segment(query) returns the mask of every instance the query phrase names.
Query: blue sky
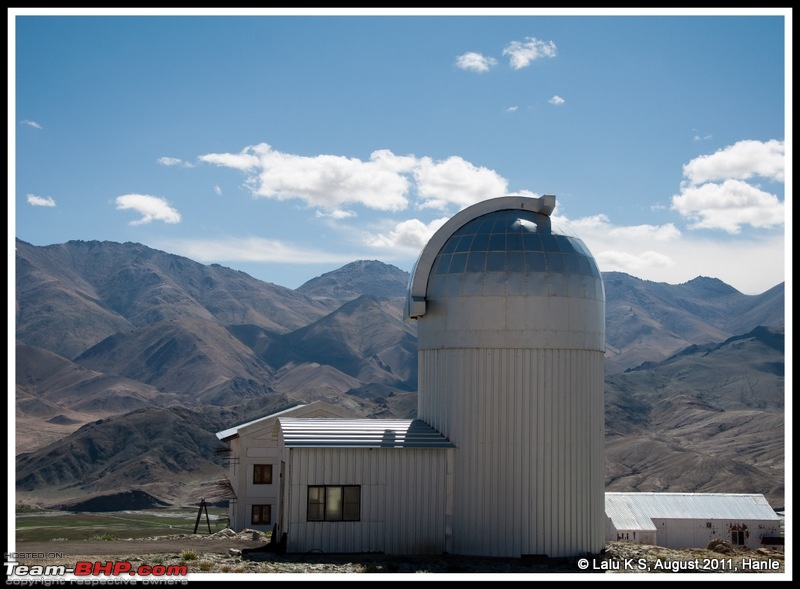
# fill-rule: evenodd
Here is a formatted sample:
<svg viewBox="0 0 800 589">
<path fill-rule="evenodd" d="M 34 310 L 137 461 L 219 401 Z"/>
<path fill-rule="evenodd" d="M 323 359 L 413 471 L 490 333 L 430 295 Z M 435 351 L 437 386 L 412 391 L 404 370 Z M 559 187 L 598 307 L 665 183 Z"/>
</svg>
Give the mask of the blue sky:
<svg viewBox="0 0 800 589">
<path fill-rule="evenodd" d="M 651 281 L 679 284 L 698 276 L 717 277 L 746 294 L 759 294 L 789 278 L 792 214 L 784 197 L 790 175 L 791 9 L 650 11 L 570 10 L 568 17 L 552 10 L 385 12 L 231 10 L 199 12 L 167 10 L 9 9 L 10 269 L 14 236 L 39 246 L 81 239 L 136 242 L 205 263 L 218 263 L 290 289 L 356 259 L 377 259 L 409 271 L 430 235 L 457 211 L 480 200 L 508 194 L 557 195 L 556 215 L 587 243 L 602 271 L 621 271 Z"/>
</svg>

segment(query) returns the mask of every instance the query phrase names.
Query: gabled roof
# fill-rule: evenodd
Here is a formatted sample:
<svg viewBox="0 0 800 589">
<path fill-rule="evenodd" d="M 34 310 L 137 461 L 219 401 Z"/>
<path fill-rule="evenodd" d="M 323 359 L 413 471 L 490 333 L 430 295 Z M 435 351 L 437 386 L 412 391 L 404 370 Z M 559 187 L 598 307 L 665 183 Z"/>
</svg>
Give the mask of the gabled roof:
<svg viewBox="0 0 800 589">
<path fill-rule="evenodd" d="M 396 420 L 374 419 L 318 419 L 279 417 L 275 427 L 274 436 L 283 436 L 284 446 L 289 448 L 304 447 L 369 448 L 454 448 L 455 446 L 441 434 L 426 423 L 417 419 Z"/>
<path fill-rule="evenodd" d="M 745 520 L 780 521 L 780 516 L 772 509 L 764 496 L 760 494 L 692 493 L 659 493 L 637 492 L 627 493 L 605 492 L 605 513 L 612 521 L 617 530 L 657 530 L 652 519 L 685 519 L 741 521 Z"/>
</svg>

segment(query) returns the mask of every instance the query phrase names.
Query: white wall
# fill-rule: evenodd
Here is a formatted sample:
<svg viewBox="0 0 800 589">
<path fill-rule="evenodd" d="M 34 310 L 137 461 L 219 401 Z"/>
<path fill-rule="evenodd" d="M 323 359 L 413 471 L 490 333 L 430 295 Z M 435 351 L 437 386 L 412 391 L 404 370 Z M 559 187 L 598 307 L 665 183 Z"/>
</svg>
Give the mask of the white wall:
<svg viewBox="0 0 800 589">
<path fill-rule="evenodd" d="M 230 527 L 236 531 L 251 529 L 263 531 L 271 531 L 275 523 L 280 521 L 280 512 L 279 497 L 281 465 L 278 440 L 273 438 L 275 424 L 278 416 L 268 416 L 262 419 L 241 427 L 237 436 L 230 439 L 231 457 L 228 476 L 237 499 L 229 504 Z M 325 402 L 317 401 L 288 411 L 281 412 L 280 416 L 316 418 L 352 418 L 348 413 Z M 271 504 L 271 520 L 270 524 L 256 525 L 251 523 L 252 505 Z M 253 484 L 253 468 L 255 464 L 272 464 L 272 484 Z"/>
<path fill-rule="evenodd" d="M 617 530 L 608 519 L 606 539 L 610 541 L 620 540 L 677 549 L 696 548 L 706 548 L 712 540 L 717 539 L 732 542 L 732 530 L 744 530 L 745 542 L 744 546 L 752 550 L 759 548 L 763 537 L 781 535 L 779 522 L 769 521 L 745 520 L 741 521 L 710 519 L 689 519 L 653 518 L 657 530 Z"/>
<path fill-rule="evenodd" d="M 287 488 L 283 529 L 287 534 L 287 551 L 293 553 L 317 550 L 333 553 L 382 552 L 388 554 L 440 554 L 446 551 L 446 537 L 448 501 L 448 455 L 453 449 L 292 448 L 285 451 Z M 307 491 L 308 485 L 361 485 L 361 519 L 357 522 L 307 522 Z"/>
<path fill-rule="evenodd" d="M 732 530 L 744 530 L 745 546 L 750 549 L 757 549 L 761 544 L 761 538 L 765 536 L 780 536 L 779 523 L 766 521 L 742 520 L 712 520 L 654 519 L 653 521 L 657 528 L 657 545 L 673 548 L 705 548 L 711 540 L 718 539 L 732 542 Z"/>
<path fill-rule="evenodd" d="M 419 416 L 455 444 L 452 554 L 518 558 L 523 555 L 572 556 L 577 554 L 598 553 L 604 548 L 605 495 L 603 352 L 594 350 L 510 349 L 419 349 Z"/>
<path fill-rule="evenodd" d="M 238 500 L 230 503 L 229 509 L 230 525 L 236 531 L 247 529 L 270 531 L 279 516 L 278 498 L 280 467 L 277 444 L 272 438 L 274 420 L 269 420 L 257 429 L 251 429 L 237 438 L 231 440 L 231 455 L 234 459 L 229 467 L 229 478 Z M 251 523 L 252 505 L 270 504 L 272 521 L 268 524 L 258 525 Z M 272 464 L 272 484 L 253 484 L 253 472 L 255 464 Z"/>
</svg>

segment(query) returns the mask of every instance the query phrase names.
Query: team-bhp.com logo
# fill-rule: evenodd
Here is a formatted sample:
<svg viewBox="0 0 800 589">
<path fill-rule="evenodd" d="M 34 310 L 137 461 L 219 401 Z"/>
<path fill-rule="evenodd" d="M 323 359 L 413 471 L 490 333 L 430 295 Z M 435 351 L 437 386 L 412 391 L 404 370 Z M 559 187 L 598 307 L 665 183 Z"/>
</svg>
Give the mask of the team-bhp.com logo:
<svg viewBox="0 0 800 589">
<path fill-rule="evenodd" d="M 6 577 L 6 584 L 28 584 L 33 581 L 41 582 L 47 579 L 53 584 L 58 584 L 59 579 L 66 580 L 67 576 L 79 581 L 83 580 L 88 584 L 103 580 L 110 581 L 109 577 L 121 582 L 123 578 L 154 584 L 173 584 L 177 582 L 183 584 L 188 582 L 185 578 L 188 573 L 188 567 L 184 565 L 163 565 L 159 564 L 151 565 L 142 564 L 135 565 L 127 561 L 110 561 L 104 562 L 78 561 L 73 568 L 62 565 L 26 565 L 15 562 L 4 562 Z"/>
</svg>

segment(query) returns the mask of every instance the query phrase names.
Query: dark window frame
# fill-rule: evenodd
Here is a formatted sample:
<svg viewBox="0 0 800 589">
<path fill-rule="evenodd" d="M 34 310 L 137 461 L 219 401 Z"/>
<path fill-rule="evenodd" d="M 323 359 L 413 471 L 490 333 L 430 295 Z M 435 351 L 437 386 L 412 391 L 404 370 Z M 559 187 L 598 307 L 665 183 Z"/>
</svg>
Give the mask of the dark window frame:
<svg viewBox="0 0 800 589">
<path fill-rule="evenodd" d="M 272 484 L 273 478 L 273 464 L 253 464 L 253 484 Z"/>
<path fill-rule="evenodd" d="M 272 525 L 271 512 L 271 504 L 255 504 L 251 506 L 251 525 Z"/>
<path fill-rule="evenodd" d="M 339 522 L 360 521 L 361 503 L 361 485 L 309 485 L 307 491 L 307 522 Z M 335 505 L 331 505 L 333 501 Z"/>
</svg>

